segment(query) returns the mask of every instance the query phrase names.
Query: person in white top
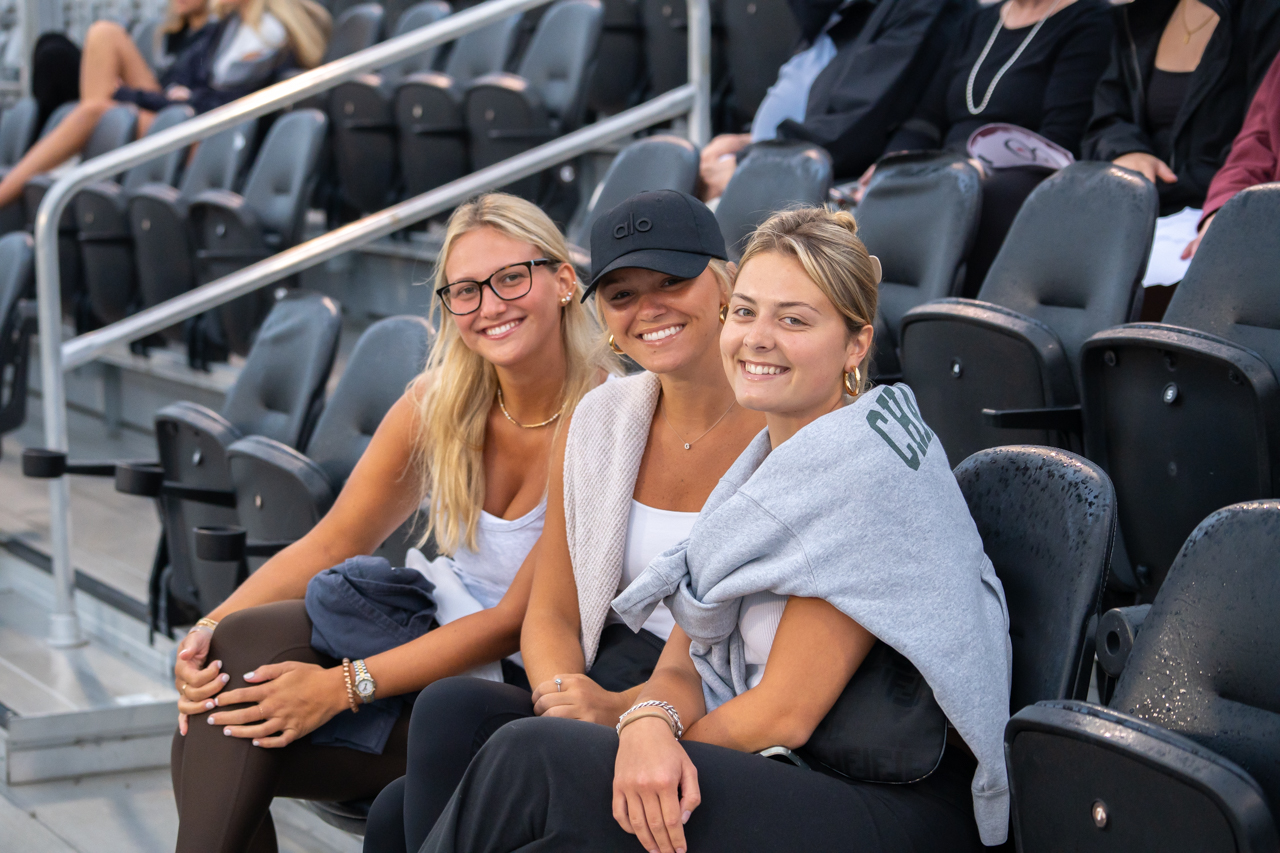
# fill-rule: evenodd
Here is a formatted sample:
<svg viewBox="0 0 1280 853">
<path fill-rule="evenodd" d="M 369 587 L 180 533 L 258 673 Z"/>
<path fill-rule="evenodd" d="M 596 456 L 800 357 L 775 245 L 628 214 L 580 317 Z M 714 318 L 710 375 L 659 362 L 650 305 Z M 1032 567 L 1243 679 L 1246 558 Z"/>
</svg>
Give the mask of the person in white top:
<svg viewBox="0 0 1280 853">
<path fill-rule="evenodd" d="M 542 211 L 523 199 L 495 192 L 463 205 L 452 215 L 435 273 L 443 320 L 424 371 L 386 415 L 332 508 L 310 533 L 265 563 L 180 643 L 175 671 L 180 715 L 172 771 L 180 812 L 178 851 L 275 849 L 267 808 L 273 795 L 336 800 L 371 798 L 404 772 L 409 714 L 401 715 L 381 754 L 311 744 L 306 735 L 353 705 L 345 666 L 319 657 L 310 647 L 311 629 L 303 599 L 309 580 L 326 568 L 374 550 L 426 502 L 424 539 L 433 534 L 444 564 L 484 607 L 361 663 L 379 698 L 402 695 L 517 652 L 543 514 L 549 462 L 555 437 L 582 396 L 616 366 L 591 318 L 581 306 L 579 285 L 562 234 Z"/>
<path fill-rule="evenodd" d="M 660 606 L 638 635 L 621 623 L 608 624 L 609 602 L 659 554 L 686 538 L 699 510 L 724 472 L 763 425 L 763 416 L 738 407 L 720 364 L 717 344 L 732 282 L 723 239 L 713 214 L 698 200 L 682 192 L 640 193 L 599 217 L 592 227 L 592 293 L 614 349 L 630 358 L 646 372 L 603 384 L 585 397 L 553 447 L 547 511 L 520 647 L 534 699 L 477 679 L 448 679 L 423 691 L 414 710 L 407 779 L 382 793 L 370 813 L 365 851 L 418 850 L 479 747 L 504 723 L 533 715 L 584 720 L 611 727 L 651 673 L 674 623 L 669 612 Z"/>
</svg>

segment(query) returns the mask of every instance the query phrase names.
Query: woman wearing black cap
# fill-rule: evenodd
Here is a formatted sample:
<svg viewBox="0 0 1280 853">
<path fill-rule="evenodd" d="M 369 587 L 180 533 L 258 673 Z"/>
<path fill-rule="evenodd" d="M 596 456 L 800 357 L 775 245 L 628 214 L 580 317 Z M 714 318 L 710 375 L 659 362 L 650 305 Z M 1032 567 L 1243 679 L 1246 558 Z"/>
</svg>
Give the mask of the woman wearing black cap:
<svg viewBox="0 0 1280 853">
<path fill-rule="evenodd" d="M 646 369 L 643 373 L 607 383 L 586 395 L 554 447 L 546 517 L 520 649 L 534 694 L 509 685 L 458 677 L 437 682 L 419 694 L 410 725 L 408 775 L 382 792 L 370 815 L 365 850 L 417 850 L 442 812 L 473 755 L 502 724 L 534 714 L 614 725 L 652 672 L 675 620 L 660 605 L 637 635 L 611 615 L 610 603 L 657 555 L 686 539 L 699 510 L 725 471 L 764 425 L 763 417 L 738 406 L 721 364 L 718 342 L 730 292 L 730 272 L 718 223 L 705 205 L 685 193 L 663 191 L 636 195 L 598 219 L 592 229 L 592 278 L 586 294 L 594 293 L 613 348 Z"/>
</svg>

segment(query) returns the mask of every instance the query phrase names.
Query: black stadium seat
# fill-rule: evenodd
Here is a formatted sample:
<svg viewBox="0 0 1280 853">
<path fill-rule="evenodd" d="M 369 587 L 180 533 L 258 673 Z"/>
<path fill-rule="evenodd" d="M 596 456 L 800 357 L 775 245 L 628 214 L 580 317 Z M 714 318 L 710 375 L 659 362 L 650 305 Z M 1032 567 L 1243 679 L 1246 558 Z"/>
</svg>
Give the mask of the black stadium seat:
<svg viewBox="0 0 1280 853">
<path fill-rule="evenodd" d="M 159 496 L 164 537 L 152 576 L 153 627 L 166 631 L 170 626 L 189 623 L 219 604 L 241 581 L 238 564 L 195 563 L 192 542 L 194 527 L 236 524 L 236 516 L 226 452 L 231 445 L 247 435 L 263 435 L 290 447 L 303 446 L 322 406 L 325 386 L 333 363 L 340 332 L 340 313 L 337 304 L 328 297 L 288 290 L 263 323 L 242 370 L 219 413 L 187 401 L 169 405 L 156 413 L 155 430 L 165 488 L 133 486 L 127 476 L 117 478 L 117 487 L 128 493 Z M 173 612 L 175 600 L 181 613 Z"/>
<path fill-rule="evenodd" d="M 981 451 L 957 465 L 955 475 L 1004 590 L 1008 607 L 1013 658 L 1011 713 L 1037 701 L 1086 698 L 1092 669 L 1095 623 L 1112 550 L 1115 527 L 1115 492 L 1107 476 L 1092 463 L 1065 451 L 1042 447 L 1010 446 Z"/>
<path fill-rule="evenodd" d="M 338 185 L 344 202 L 359 212 L 379 210 L 393 202 L 398 174 L 397 139 L 394 117 L 394 90 L 399 81 L 408 75 L 432 70 L 441 48 L 435 47 L 382 69 L 379 73 L 362 75 L 335 88 L 330 101 L 330 117 Z M 398 36 L 438 21 L 450 14 L 450 6 L 442 0 L 427 0 L 409 8 L 398 20 L 393 36 Z"/>
<path fill-rule="evenodd" d="M 188 219 L 196 245 L 196 277 L 199 284 L 211 282 L 296 244 L 301 235 L 327 125 L 326 116 L 315 109 L 294 110 L 279 117 L 268 132 L 240 195 L 227 190 L 208 190 L 195 197 L 189 205 Z M 193 363 L 200 363 L 204 346 L 210 345 L 243 355 L 249 351 L 253 333 L 270 307 L 261 289 L 204 314 L 200 323 L 190 334 Z"/>
<path fill-rule="evenodd" d="M 232 487 L 236 494 L 237 527 L 198 531 L 195 536 L 196 565 L 209 556 L 216 561 L 247 560 L 251 572 L 262 559 L 309 532 L 330 508 L 387 412 L 425 366 L 432 333 L 430 324 L 422 317 L 396 316 L 375 323 L 361 335 L 303 453 L 282 442 L 260 435 L 244 437 L 230 446 L 227 454 Z M 384 556 L 395 565 L 403 565 L 413 526 L 412 521 L 386 541 Z M 232 542 L 250 543 L 250 547 L 225 547 L 229 535 Z M 209 553 L 205 537 L 222 546 Z"/>
<path fill-rule="evenodd" d="M 1137 323 L 1097 333 L 1083 345 L 1082 368 L 1086 451 L 1111 474 L 1120 497 L 1120 527 L 1133 575 L 1127 579 L 1149 601 L 1159 587 L 1180 546 L 1200 518 L 1229 503 L 1280 496 L 1280 387 L 1276 386 L 1280 357 L 1280 305 L 1276 292 L 1280 250 L 1275 227 L 1280 218 L 1280 183 L 1243 190 L 1220 210 L 1160 323 Z"/>
<path fill-rule="evenodd" d="M 1280 543 L 1280 501 L 1234 504 L 1207 517 L 1184 543 L 1137 637 L 1111 701 L 1105 707 L 1085 702 L 1046 702 L 1023 709 L 1012 718 L 1004 735 L 1013 801 L 1013 824 L 1019 850 L 1087 850 L 1102 853 L 1144 851 L 1167 853 L 1272 853 L 1280 847 L 1275 818 L 1280 812 L 1280 636 L 1274 621 L 1280 609 L 1280 576 L 1274 558 Z"/>
<path fill-rule="evenodd" d="M 644 30 L 641 22 L 639 0 L 603 0 L 604 18 L 598 54 L 607 60 L 598 64 L 590 84 L 587 103 L 589 109 L 599 115 L 612 115 L 632 105 L 639 99 L 644 81 Z"/>
<path fill-rule="evenodd" d="M 1137 175 L 1108 163 L 1079 162 L 1041 182 L 1024 203 L 975 300 L 952 297 L 913 308 L 902 319 L 899 348 L 904 381 L 915 391 L 922 415 L 941 440 L 949 458 L 963 458 L 984 448 L 1014 443 L 1077 447 L 1080 429 L 1078 359 L 1084 340 L 1095 332 L 1124 322 L 1130 317 L 1136 289 L 1147 263 L 1157 210 L 1155 186 Z"/>
<path fill-rule="evenodd" d="M 0 115 L 0 177 L 6 174 L 23 156 L 35 138 L 37 129 L 38 105 L 34 98 L 22 97 Z M 20 202 L 0 208 L 0 234 L 24 228 L 26 219 Z"/>
<path fill-rule="evenodd" d="M 558 0 L 542 17 L 515 74 L 498 71 L 475 80 L 466 92 L 464 114 L 470 138 L 470 155 L 473 168 L 480 169 L 499 162 L 575 129 L 582 120 L 603 24 L 603 7 L 600 0 Z M 545 172 L 511 184 L 505 190 L 535 200 L 544 194 Z"/>
<path fill-rule="evenodd" d="M 58 252 L 63 313 L 73 318 L 78 332 L 83 332 L 100 325 L 100 319 L 93 316 L 85 290 L 74 205 L 68 204 L 64 209 L 59 225 Z M 138 110 L 132 105 L 119 105 L 104 112 L 81 152 L 82 160 L 87 161 L 134 141 L 136 135 Z M 24 186 L 23 201 L 29 227 L 33 227 L 39 206 L 55 179 L 51 174 L 34 175 Z M 55 118 L 60 119 L 56 110 L 45 127 L 51 127 Z"/>
<path fill-rule="evenodd" d="M 195 286 L 194 247 L 187 225 L 187 208 L 192 200 L 207 190 L 234 189 L 252 154 L 252 142 L 256 134 L 257 120 L 252 120 L 208 138 L 199 144 L 177 188 L 163 183 L 146 184 L 130 194 L 127 200 L 130 232 L 134 242 L 134 258 L 142 307 L 150 307 L 185 292 Z M 182 340 L 181 327 L 175 327 L 165 332 L 172 340 Z"/>
<path fill-rule="evenodd" d="M 29 234 L 20 231 L 0 237 L 0 436 L 17 429 L 25 420 L 31 334 L 35 331 L 34 301 L 35 293 L 34 250 L 33 239 Z"/>
<path fill-rule="evenodd" d="M 688 38 L 687 5 L 685 0 L 639 0 L 644 31 L 645 60 L 649 79 L 648 97 L 663 93 L 688 82 Z M 717 89 L 723 75 L 724 57 L 721 17 L 721 0 L 711 0 L 712 29 L 711 62 L 713 92 Z"/>
<path fill-rule="evenodd" d="M 776 81 L 779 69 L 792 55 L 800 39 L 799 27 L 786 0 L 722 0 L 725 54 L 728 74 L 732 82 L 734 120 L 737 126 L 733 130 L 749 128 L 756 111 L 770 86 Z"/>
<path fill-rule="evenodd" d="M 612 162 L 589 201 L 585 217 L 574 235 L 573 243 L 589 252 L 589 237 L 592 224 L 597 216 L 610 210 L 631 196 L 642 192 L 671 189 L 693 194 L 698 176 L 699 156 L 698 148 L 682 136 L 658 135 L 641 139 L 626 146 Z"/>
<path fill-rule="evenodd" d="M 928 302 L 957 295 L 965 277 L 965 262 L 976 232 L 981 206 L 981 177 L 967 159 L 930 157 L 926 159 L 908 157 L 880 164 L 856 212 L 858 234 L 870 252 L 879 258 L 884 273 L 880 286 L 873 375 L 886 381 L 901 373 L 897 351 L 902 318 L 908 310 Z"/>
<path fill-rule="evenodd" d="M 180 149 L 129 169 L 121 183 L 102 181 L 86 187 L 77 194 L 72 203 L 79 228 L 79 238 L 87 296 L 92 313 L 103 323 L 115 322 L 135 310 L 137 278 L 134 265 L 134 247 L 129 225 L 127 205 L 130 195 L 148 184 L 173 185 L 177 181 L 187 153 L 186 149 Z M 165 130 L 195 115 L 188 105 L 172 105 L 157 113 L 147 135 Z"/>
<path fill-rule="evenodd" d="M 826 202 L 832 183 L 832 165 L 830 157 L 823 149 L 808 143 L 771 141 L 754 144 L 739 164 L 724 192 L 715 211 L 731 260 L 736 261 L 741 255 L 750 234 L 773 213 L 797 205 L 821 206 Z"/>
<path fill-rule="evenodd" d="M 398 151 L 405 196 L 415 196 L 463 176 L 468 170 L 467 130 L 463 110 L 464 91 L 473 80 L 504 68 L 519 29 L 521 16 L 516 14 L 463 36 L 452 45 L 443 73 L 425 71 L 407 75 L 395 89 L 394 114 L 398 132 Z"/>
</svg>

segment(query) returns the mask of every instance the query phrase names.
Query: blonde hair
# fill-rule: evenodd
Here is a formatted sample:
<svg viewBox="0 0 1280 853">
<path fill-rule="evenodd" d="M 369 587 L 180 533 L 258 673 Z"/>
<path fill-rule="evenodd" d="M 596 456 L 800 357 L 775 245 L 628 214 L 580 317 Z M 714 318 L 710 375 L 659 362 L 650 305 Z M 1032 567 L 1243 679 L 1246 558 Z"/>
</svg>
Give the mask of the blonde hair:
<svg viewBox="0 0 1280 853">
<path fill-rule="evenodd" d="M 237 13 L 245 24 L 256 30 L 264 13 L 269 13 L 279 21 L 287 33 L 289 45 L 298 64 L 305 68 L 312 68 L 321 63 L 332 28 L 332 20 L 328 11 L 314 0 L 245 0 L 238 9 L 230 3 L 218 2 L 215 9 L 221 18 L 230 13 Z"/>
<path fill-rule="evenodd" d="M 422 543 L 434 533 L 438 549 L 450 555 L 463 545 L 473 550 L 477 547 L 476 530 L 486 491 L 482 453 L 487 419 L 499 386 L 494 366 L 465 345 L 454 323 L 445 319 L 432 347 L 425 370 L 414 384 L 423 391 L 418 396 L 418 437 L 414 453 L 414 467 L 418 475 L 421 499 L 428 502 L 427 524 Z M 532 202 L 504 193 L 488 193 L 462 205 L 451 215 L 435 268 L 435 291 L 447 284 L 445 268 L 457 238 L 482 227 L 490 227 L 512 239 L 535 246 L 539 255 L 563 264 L 570 263 L 567 243 L 555 224 Z M 597 383 L 601 369 L 619 373 L 619 363 L 605 345 L 593 320 L 581 304 L 582 285 L 575 276 L 574 292 L 561 311 L 560 331 L 567 367 L 557 428 L 565 422 L 583 396 Z"/>
<path fill-rule="evenodd" d="M 866 326 L 873 326 L 877 309 L 879 276 L 877 265 L 856 233 L 857 225 L 853 216 L 845 211 L 829 211 L 823 208 L 807 207 L 786 210 L 773 215 L 753 233 L 739 263 L 739 271 L 757 254 L 775 253 L 796 258 L 808 276 L 843 316 L 850 334 L 855 334 Z M 859 394 L 868 386 L 868 365 L 872 351 L 870 347 L 860 366 Z"/>
</svg>

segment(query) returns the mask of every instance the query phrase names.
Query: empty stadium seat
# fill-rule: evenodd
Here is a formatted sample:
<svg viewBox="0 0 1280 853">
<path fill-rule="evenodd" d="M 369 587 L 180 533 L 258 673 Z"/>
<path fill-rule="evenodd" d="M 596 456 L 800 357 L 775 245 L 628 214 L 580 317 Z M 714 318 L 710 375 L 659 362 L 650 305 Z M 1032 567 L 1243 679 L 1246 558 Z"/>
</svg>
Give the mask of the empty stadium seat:
<svg viewBox="0 0 1280 853">
<path fill-rule="evenodd" d="M 639 100 L 644 82 L 644 31 L 641 20 L 639 0 L 603 0 L 604 15 L 598 55 L 608 58 L 606 62 L 598 63 L 590 84 L 587 101 L 588 109 L 602 115 L 616 114 Z"/>
<path fill-rule="evenodd" d="M 72 201 L 77 224 L 85 286 L 90 307 L 94 315 L 104 323 L 116 322 L 134 310 L 137 290 L 137 278 L 134 265 L 134 248 L 128 220 L 128 200 L 131 194 L 148 184 L 171 186 L 177 181 L 187 153 L 186 149 L 180 149 L 129 169 L 122 182 L 104 181 L 93 184 L 80 191 Z M 195 111 L 188 105 L 172 105 L 157 113 L 147 135 L 165 130 L 193 116 Z"/>
<path fill-rule="evenodd" d="M 33 238 L 28 234 L 20 231 L 0 237 L 0 436 L 19 428 L 25 420 L 27 401 L 28 363 L 30 351 L 30 337 L 35 328 L 34 306 L 35 286 Z"/>
<path fill-rule="evenodd" d="M 1088 461 L 1065 451 L 1042 447 L 1010 446 L 981 451 L 957 465 L 955 475 L 1004 590 L 1008 607 L 1013 658 L 1011 713 L 1041 700 L 1086 698 L 1094 656 L 1094 630 L 1112 549 L 1115 527 L 1115 492 L 1105 473 Z"/>
<path fill-rule="evenodd" d="M 825 204 L 832 184 L 832 166 L 830 156 L 822 149 L 809 143 L 772 141 L 754 144 L 738 165 L 715 210 L 731 260 L 736 261 L 741 255 L 750 234 L 774 212 L 796 205 L 819 206 Z"/>
<path fill-rule="evenodd" d="M 509 158 L 575 129 L 582 119 L 603 23 L 603 7 L 600 0 L 558 0 L 542 17 L 515 74 L 498 71 L 475 80 L 467 90 L 464 111 L 470 139 L 470 155 L 473 168 L 480 169 Z M 545 193 L 546 172 L 516 182 L 504 188 L 509 192 L 536 200 Z"/>
<path fill-rule="evenodd" d="M 430 324 L 422 317 L 398 316 L 376 322 L 361 335 L 303 453 L 277 440 L 255 434 L 232 443 L 227 452 L 239 526 L 197 530 L 194 541 L 197 564 L 204 558 L 218 562 L 250 560 L 250 571 L 266 557 L 305 535 L 328 512 L 387 412 L 425 365 L 432 334 Z M 383 555 L 394 565 L 402 565 L 412 536 L 412 521 L 386 541 Z"/>
<path fill-rule="evenodd" d="M 424 71 L 407 75 L 395 89 L 394 114 L 397 130 L 399 160 L 405 196 L 415 196 L 461 177 L 468 171 L 467 129 L 463 111 L 463 98 L 466 87 L 475 79 L 502 69 L 511 51 L 520 23 L 520 15 L 514 15 L 460 37 L 452 46 L 443 72 Z"/>
<path fill-rule="evenodd" d="M 791 56 L 800 39 L 799 26 L 785 0 L 722 0 L 725 56 L 728 74 L 731 81 L 734 130 L 749 128 L 756 111 L 770 86 L 776 81 L 779 69 Z"/>
<path fill-rule="evenodd" d="M 152 626 L 163 631 L 177 624 L 187 624 L 219 604 L 242 580 L 240 564 L 195 562 L 192 541 L 195 526 L 235 525 L 237 519 L 226 453 L 231 445 L 247 435 L 262 435 L 291 447 L 303 446 L 322 406 L 325 386 L 333 363 L 340 332 L 340 314 L 337 304 L 328 297 L 286 290 L 263 323 L 240 374 L 219 413 L 186 401 L 166 406 L 155 415 L 155 427 L 162 475 L 150 473 L 146 466 L 120 466 L 125 473 L 117 475 L 117 488 L 129 493 L 158 496 L 165 535 L 152 578 Z"/>
<path fill-rule="evenodd" d="M 396 84 L 408 75 L 432 70 L 441 48 L 436 46 L 383 69 L 379 73 L 362 75 L 335 88 L 330 101 L 330 116 L 337 181 L 344 202 L 362 213 L 379 210 L 393 202 L 398 174 L 397 141 L 393 99 Z M 442 0 L 427 0 L 410 7 L 400 18 L 392 35 L 398 36 L 438 21 L 450 14 L 450 6 Z"/>
<path fill-rule="evenodd" d="M 150 307 L 181 294 L 195 286 L 194 246 L 187 224 L 187 210 L 191 201 L 207 190 L 234 190 L 252 154 L 257 122 L 252 120 L 206 139 L 199 144 L 177 188 L 163 183 L 147 183 L 130 194 L 127 199 L 129 230 L 134 243 L 134 257 L 141 307 Z M 180 325 L 164 332 L 171 340 L 179 341 L 183 339 Z"/>
<path fill-rule="evenodd" d="M 628 198 L 641 192 L 671 189 L 693 194 L 698 175 L 699 157 L 698 148 L 682 136 L 658 135 L 641 139 L 628 145 L 615 157 L 589 201 L 586 213 L 579 227 L 574 232 L 572 242 L 588 252 L 591 227 L 597 216 L 610 210 Z"/>
<path fill-rule="evenodd" d="M 327 127 L 326 116 L 315 109 L 293 110 L 277 119 L 268 132 L 240 195 L 225 189 L 207 190 L 193 198 L 188 209 L 188 219 L 196 247 L 196 278 L 199 285 L 210 282 L 294 245 L 301 235 Z M 249 351 L 253 334 L 269 306 L 263 289 L 226 303 L 207 313 L 188 331 L 192 364 L 198 364 L 210 353 L 224 349 L 243 355 Z"/>
<path fill-rule="evenodd" d="M 1045 702 L 1023 709 L 1010 720 L 1005 737 L 1013 806 L 1013 824 L 1019 850 L 1156 851 L 1178 853 L 1259 853 L 1280 848 L 1274 815 L 1280 815 L 1280 679 L 1275 676 L 1280 655 L 1280 632 L 1275 631 L 1275 615 L 1280 609 L 1280 572 L 1276 572 L 1275 553 L 1280 544 L 1280 501 L 1234 504 L 1207 517 L 1186 540 L 1152 606 L 1110 702 L 1105 707 L 1085 702 Z"/>
<path fill-rule="evenodd" d="M 876 331 L 873 376 L 887 382 L 901 373 L 897 352 L 902 317 L 911 307 L 959 294 L 965 273 L 965 261 L 975 236 L 981 208 L 981 177 L 965 158 L 906 158 L 898 159 L 891 165 L 881 164 L 856 210 L 859 238 L 880 261 L 884 275 L 879 287 L 879 327 Z"/>
<path fill-rule="evenodd" d="M 1136 288 L 1147 263 L 1158 205 L 1153 184 L 1109 163 L 1079 162 L 1041 182 L 1024 203 L 975 300 L 951 297 L 911 309 L 902 318 L 899 345 L 903 379 L 915 391 L 922 415 L 941 440 L 949 458 L 963 458 L 985 448 L 1014 443 L 1078 447 L 1080 427 L 1078 361 L 1083 341 L 1095 332 L 1124 322 L 1130 317 Z"/>
<path fill-rule="evenodd" d="M 639 0 L 644 34 L 644 52 L 649 81 L 648 92 L 649 97 L 669 91 L 688 82 L 688 29 L 686 0 Z M 711 66 L 713 91 L 718 91 L 724 71 L 723 30 L 721 24 L 721 0 L 710 0 L 712 20 Z"/>
<path fill-rule="evenodd" d="M 1133 576 L 1126 579 L 1149 601 L 1158 589 L 1181 544 L 1200 518 L 1223 506 L 1241 501 L 1280 496 L 1280 393 L 1276 375 L 1280 360 L 1280 314 L 1276 297 L 1276 270 L 1280 260 L 1280 244 L 1273 237 L 1280 216 L 1280 184 L 1269 184 L 1242 191 L 1219 211 L 1160 324 L 1139 323 L 1099 332 L 1085 342 L 1081 357 L 1086 451 L 1111 474 L 1120 497 L 1120 527 Z"/>
<path fill-rule="evenodd" d="M 73 318 L 78 333 L 100 326 L 101 320 L 95 317 L 89 304 L 84 284 L 84 275 L 78 242 L 74 205 L 68 204 L 64 209 L 59 225 L 59 265 L 63 313 Z M 138 109 L 132 105 L 119 105 L 104 112 L 81 152 L 82 161 L 87 161 L 134 141 L 136 135 Z M 29 228 L 33 227 L 40 203 L 56 179 L 49 174 L 41 174 L 30 179 L 24 186 L 23 201 Z M 53 126 L 59 111 L 69 105 L 63 104 L 46 125 L 46 131 Z"/>
</svg>

